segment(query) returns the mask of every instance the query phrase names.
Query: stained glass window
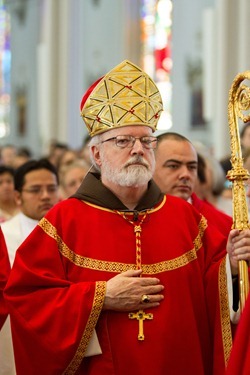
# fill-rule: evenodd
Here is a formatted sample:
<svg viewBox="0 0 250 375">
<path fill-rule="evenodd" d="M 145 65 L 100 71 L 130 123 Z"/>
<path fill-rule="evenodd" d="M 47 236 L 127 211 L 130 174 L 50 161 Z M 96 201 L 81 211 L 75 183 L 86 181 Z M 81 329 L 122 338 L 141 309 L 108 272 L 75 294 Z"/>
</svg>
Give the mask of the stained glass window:
<svg viewBox="0 0 250 375">
<path fill-rule="evenodd" d="M 11 62 L 10 39 L 10 17 L 7 11 L 3 0 L 0 0 L 0 138 L 5 137 L 9 132 L 9 125 L 10 103 L 10 89 L 11 81 L 10 83 Z"/>
<path fill-rule="evenodd" d="M 172 0 L 143 0 L 141 4 L 141 20 L 142 50 L 142 64 L 145 71 L 152 77 L 153 77 L 162 95 L 164 106 L 164 112 L 161 117 L 158 126 L 158 130 L 168 130 L 172 125 L 171 109 L 172 91 L 172 86 L 170 78 L 170 75 L 172 67 L 171 46 L 172 18 Z"/>
</svg>

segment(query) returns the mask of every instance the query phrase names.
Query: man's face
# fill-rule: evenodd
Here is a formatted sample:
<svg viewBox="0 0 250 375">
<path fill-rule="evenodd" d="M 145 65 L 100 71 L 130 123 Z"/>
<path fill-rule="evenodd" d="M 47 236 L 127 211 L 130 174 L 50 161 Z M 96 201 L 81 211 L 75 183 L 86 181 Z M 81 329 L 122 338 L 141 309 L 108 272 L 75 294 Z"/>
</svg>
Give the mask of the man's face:
<svg viewBox="0 0 250 375">
<path fill-rule="evenodd" d="M 14 199 L 14 179 L 12 175 L 8 172 L 6 172 L 0 175 L 0 202 L 7 202 Z"/>
<path fill-rule="evenodd" d="M 15 157 L 17 153 L 16 148 L 13 146 L 7 146 L 3 148 L 1 153 L 2 163 L 3 164 L 9 166 L 13 166 L 13 162 Z"/>
<path fill-rule="evenodd" d="M 154 177 L 155 181 L 163 193 L 177 196 L 183 199 L 188 200 L 193 192 L 197 177 L 197 154 L 192 144 L 187 141 L 182 141 L 170 139 L 165 139 L 158 143 L 156 154 L 156 167 Z"/>
<path fill-rule="evenodd" d="M 76 192 L 80 185 L 83 179 L 87 173 L 89 169 L 79 166 L 74 166 L 64 173 L 64 175 L 61 180 L 65 197 L 68 197 L 72 195 Z"/>
<path fill-rule="evenodd" d="M 53 173 L 46 169 L 40 169 L 29 172 L 25 176 L 25 180 L 24 185 L 21 192 L 16 192 L 17 202 L 23 213 L 27 216 L 35 220 L 39 220 L 59 201 L 58 185 L 56 177 Z"/>
<path fill-rule="evenodd" d="M 105 142 L 105 141 L 111 138 L 119 136 L 132 136 L 137 138 L 146 137 L 153 137 L 152 130 L 146 126 L 126 126 L 126 127 L 111 130 L 103 134 L 102 139 L 102 143 L 92 148 L 97 165 L 100 167 L 101 171 L 102 181 L 105 185 L 110 187 L 113 186 L 136 187 L 146 185 L 153 175 L 155 164 L 154 150 L 144 147 L 138 138 L 132 147 L 128 147 L 122 148 L 117 146 L 115 139 Z"/>
</svg>

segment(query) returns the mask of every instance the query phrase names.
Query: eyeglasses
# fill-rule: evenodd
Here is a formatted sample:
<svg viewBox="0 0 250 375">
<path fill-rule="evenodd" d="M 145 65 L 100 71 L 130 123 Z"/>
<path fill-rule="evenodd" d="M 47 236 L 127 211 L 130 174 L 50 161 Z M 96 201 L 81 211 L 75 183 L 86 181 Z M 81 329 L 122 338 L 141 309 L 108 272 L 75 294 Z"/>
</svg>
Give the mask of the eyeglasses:
<svg viewBox="0 0 250 375">
<path fill-rule="evenodd" d="M 50 186 L 36 186 L 21 190 L 22 192 L 26 192 L 30 194 L 38 196 L 39 195 L 40 195 L 45 191 L 50 194 L 55 194 L 58 190 L 58 186 L 56 185 L 52 185 Z"/>
<path fill-rule="evenodd" d="M 117 147 L 122 148 L 132 148 L 134 145 L 137 139 L 141 142 L 142 146 L 147 149 L 155 149 L 157 145 L 157 138 L 152 136 L 135 137 L 128 135 L 118 135 L 120 136 L 113 137 L 105 140 L 100 143 L 103 143 L 114 140 Z"/>
</svg>

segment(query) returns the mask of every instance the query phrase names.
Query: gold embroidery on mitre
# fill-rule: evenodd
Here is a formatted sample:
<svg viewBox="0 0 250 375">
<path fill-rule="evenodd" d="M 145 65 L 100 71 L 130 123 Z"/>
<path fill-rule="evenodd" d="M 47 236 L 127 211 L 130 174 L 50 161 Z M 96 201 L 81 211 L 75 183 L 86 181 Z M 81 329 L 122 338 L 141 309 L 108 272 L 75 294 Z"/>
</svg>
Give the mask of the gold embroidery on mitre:
<svg viewBox="0 0 250 375">
<path fill-rule="evenodd" d="M 226 258 L 224 258 L 220 265 L 219 272 L 219 281 L 218 279 L 219 287 L 220 309 L 221 322 L 222 338 L 223 343 L 224 355 L 225 366 L 227 365 L 231 351 L 232 347 L 232 337 L 231 328 L 230 315 L 228 303 L 228 291 L 227 287 L 226 266 Z"/>
<path fill-rule="evenodd" d="M 76 352 L 72 360 L 67 368 L 63 373 L 63 375 L 71 375 L 75 374 L 79 367 L 83 359 L 88 345 L 99 317 L 103 305 L 106 288 L 106 282 L 96 282 L 96 287 L 93 304 L 92 310 L 89 316 L 89 318 L 82 337 L 80 343 Z"/>
<path fill-rule="evenodd" d="M 127 60 L 125 60 L 114 68 L 102 78 L 90 94 L 83 106 L 81 110 L 81 115 L 86 125 L 91 136 L 104 132 L 113 128 L 122 127 L 132 125 L 145 125 L 150 127 L 155 131 L 161 113 L 163 109 L 162 99 L 159 91 L 153 80 L 143 71 L 139 67 Z"/>
<path fill-rule="evenodd" d="M 75 253 L 66 245 L 58 234 L 56 229 L 45 217 L 39 222 L 39 226 L 44 230 L 44 232 L 56 241 L 59 250 L 62 255 L 77 266 L 79 267 L 101 271 L 119 273 L 129 270 L 133 269 L 137 269 L 136 264 L 132 264 L 117 262 L 106 261 L 85 257 Z M 151 275 L 173 270 L 182 267 L 198 258 L 196 254 L 201 246 L 200 232 L 194 240 L 195 247 L 184 254 L 180 256 L 173 259 L 160 262 L 152 264 L 142 264 L 143 274 L 147 275 L 147 274 Z"/>
</svg>

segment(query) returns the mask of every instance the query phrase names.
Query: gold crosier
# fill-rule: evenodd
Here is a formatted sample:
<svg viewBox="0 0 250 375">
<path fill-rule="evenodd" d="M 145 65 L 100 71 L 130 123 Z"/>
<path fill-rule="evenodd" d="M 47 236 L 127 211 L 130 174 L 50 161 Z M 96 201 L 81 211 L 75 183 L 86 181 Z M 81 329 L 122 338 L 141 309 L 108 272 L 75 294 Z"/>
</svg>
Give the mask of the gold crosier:
<svg viewBox="0 0 250 375">
<path fill-rule="evenodd" d="M 250 88 L 243 83 L 244 80 L 250 80 L 250 70 L 236 75 L 229 92 L 228 115 L 231 143 L 231 159 L 232 169 L 227 174 L 227 179 L 232 181 L 233 205 L 233 228 L 241 230 L 250 228 L 248 216 L 248 211 L 245 188 L 245 184 L 250 177 L 249 173 L 243 166 L 243 160 L 241 148 L 238 124 L 238 120 L 241 120 L 245 123 L 250 121 L 250 114 L 246 114 L 250 109 Z M 244 260 L 239 260 L 239 283 L 240 305 L 241 312 L 243 310 L 249 290 L 248 262 Z"/>
<path fill-rule="evenodd" d="M 136 223 L 128 219 L 124 213 L 118 211 L 114 211 L 121 216 L 132 225 L 133 225 L 134 229 L 135 236 L 136 242 L 136 269 L 141 269 L 141 240 L 140 235 L 142 230 L 141 226 L 145 219 L 147 215 L 147 212 L 145 213 L 139 223 L 136 224 Z M 139 328 L 138 339 L 139 341 L 143 341 L 145 337 L 144 335 L 143 324 L 144 320 L 152 320 L 153 318 L 153 314 L 151 313 L 146 313 L 141 309 L 137 312 L 132 312 L 128 314 L 129 319 L 137 319 L 139 323 Z"/>
</svg>

